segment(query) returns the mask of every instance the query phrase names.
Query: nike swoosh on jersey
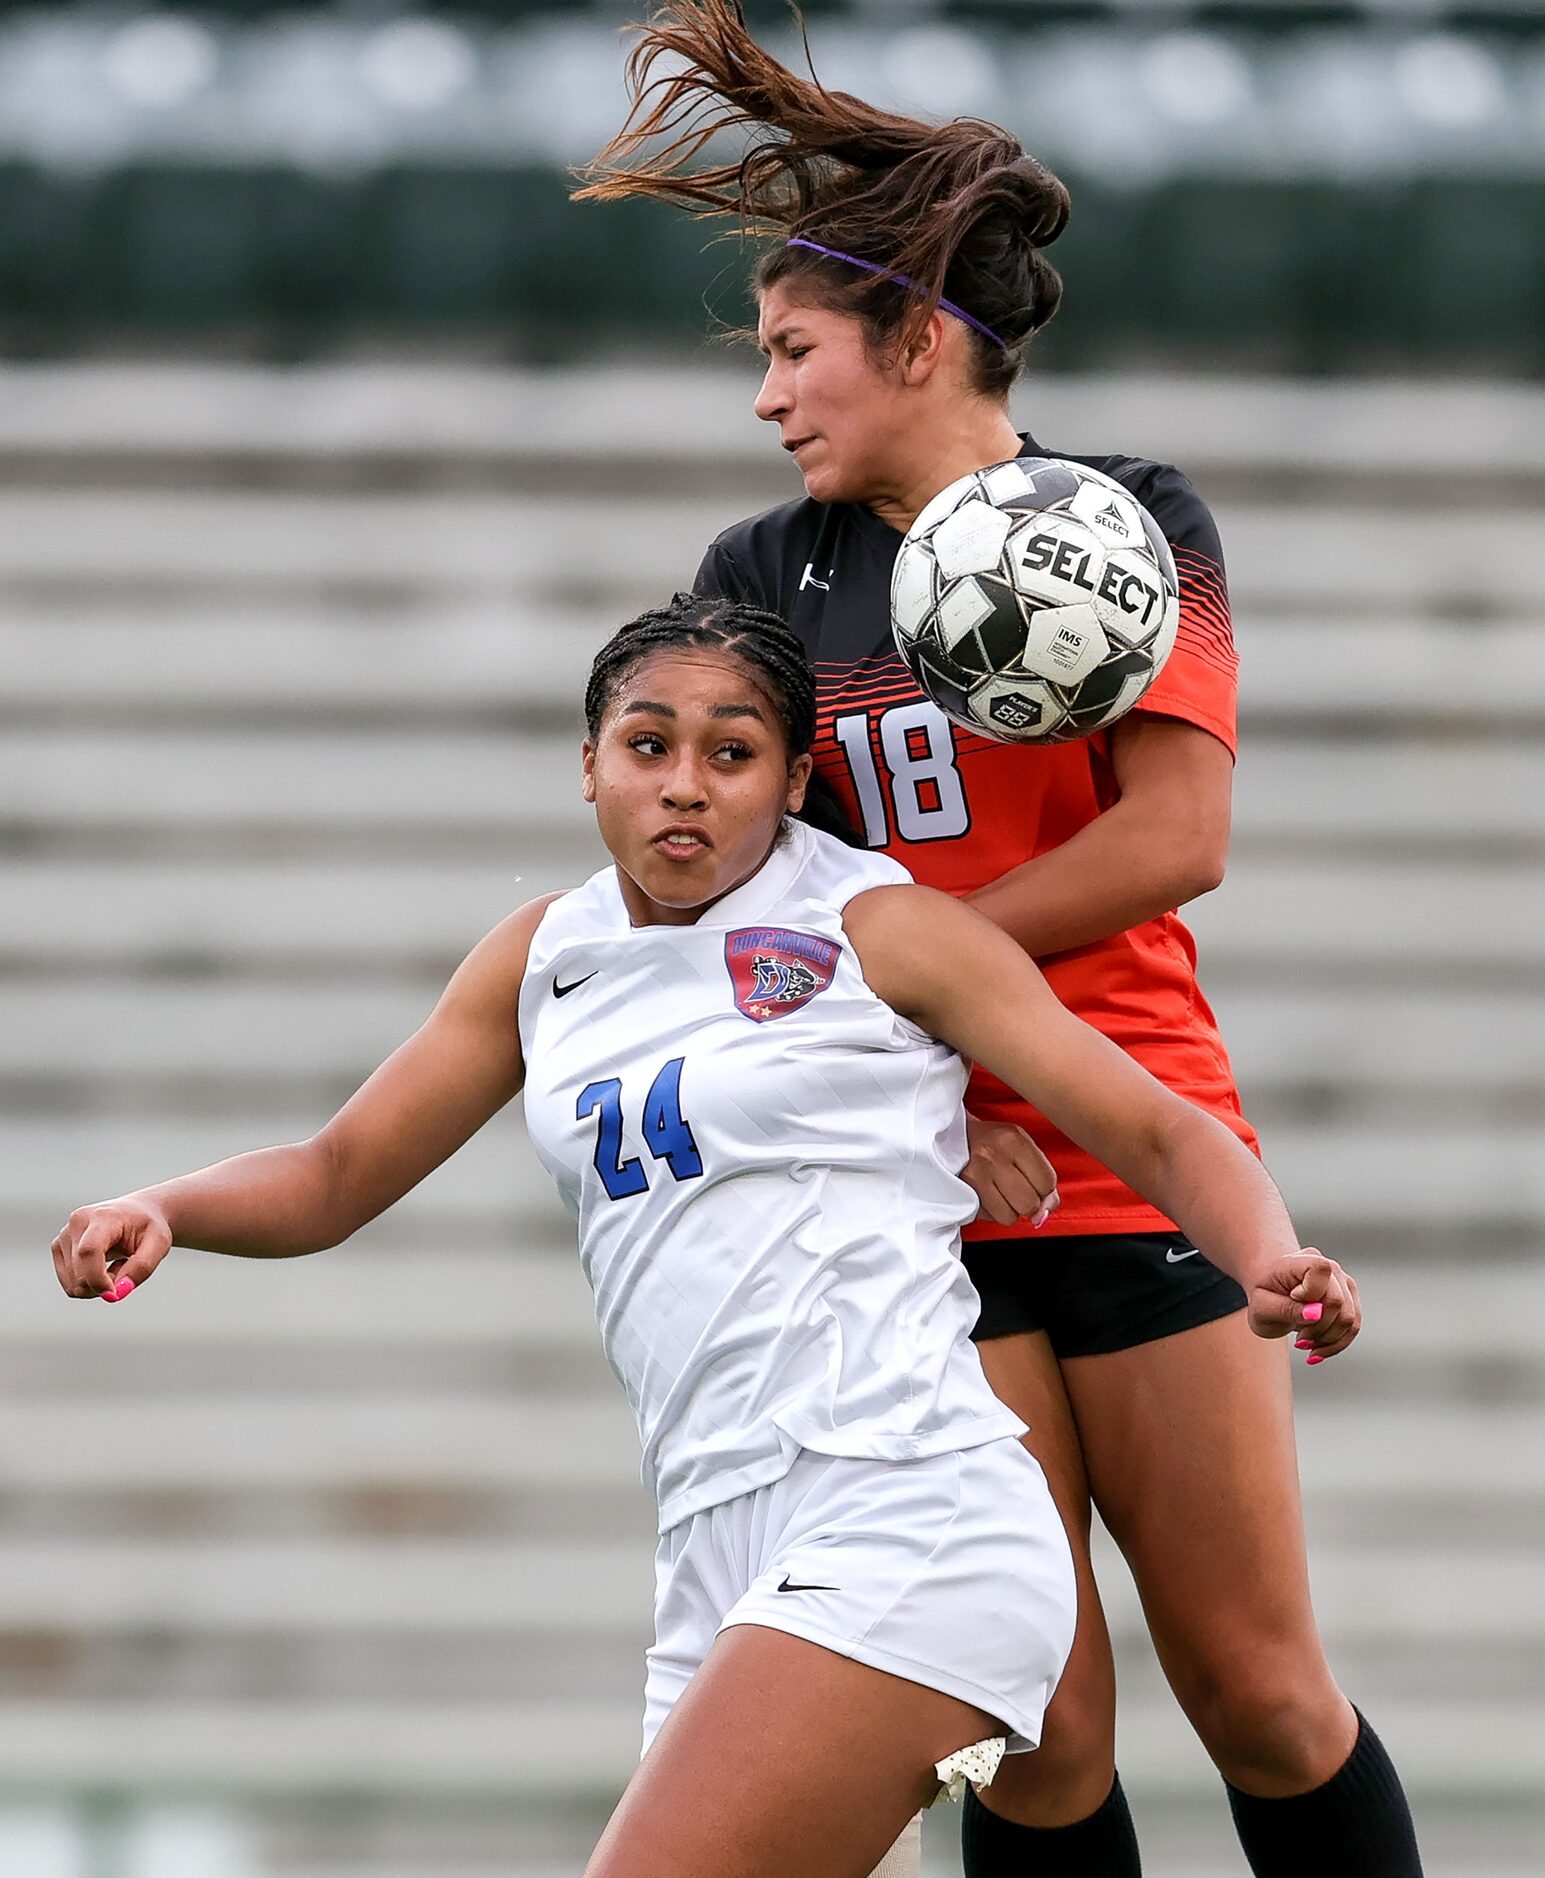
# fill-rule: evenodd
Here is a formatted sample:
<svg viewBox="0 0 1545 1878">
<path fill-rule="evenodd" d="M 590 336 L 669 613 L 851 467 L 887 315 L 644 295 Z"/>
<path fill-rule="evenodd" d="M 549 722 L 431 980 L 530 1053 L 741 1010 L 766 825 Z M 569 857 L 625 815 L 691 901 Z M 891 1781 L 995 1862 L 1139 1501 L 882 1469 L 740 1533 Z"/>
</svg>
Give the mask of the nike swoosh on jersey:
<svg viewBox="0 0 1545 1878">
<path fill-rule="evenodd" d="M 586 983 L 598 973 L 592 972 L 566 985 L 560 985 L 555 974 L 552 987 L 554 998 L 562 998 Z"/>
<path fill-rule="evenodd" d="M 1173 1264 L 1198 1256 L 1200 1252 L 1196 1247 L 1184 1252 L 1177 1252 L 1171 1249 L 1166 1251 L 1166 1262 Z"/>
<path fill-rule="evenodd" d="M 830 1591 L 840 1589 L 834 1586 L 817 1584 L 798 1584 L 790 1582 L 789 1577 L 786 1573 L 783 1581 L 775 1588 L 779 1593 L 807 1591 Z"/>
</svg>

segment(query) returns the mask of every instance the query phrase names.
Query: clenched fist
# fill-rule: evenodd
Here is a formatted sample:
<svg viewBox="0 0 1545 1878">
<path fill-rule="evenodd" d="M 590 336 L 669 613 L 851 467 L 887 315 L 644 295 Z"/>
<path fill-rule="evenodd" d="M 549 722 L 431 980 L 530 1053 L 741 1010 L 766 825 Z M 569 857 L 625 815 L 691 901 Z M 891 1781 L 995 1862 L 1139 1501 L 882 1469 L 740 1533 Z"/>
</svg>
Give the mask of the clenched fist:
<svg viewBox="0 0 1545 1878">
<path fill-rule="evenodd" d="M 1247 1304 L 1250 1327 L 1259 1337 L 1278 1338 L 1297 1332 L 1296 1348 L 1310 1352 L 1307 1363 L 1314 1365 L 1344 1350 L 1358 1334 L 1362 1315 L 1356 1283 L 1337 1262 L 1310 1248 L 1281 1258 L 1251 1290 Z"/>
<path fill-rule="evenodd" d="M 1009 1226 L 1024 1217 L 1034 1229 L 1040 1227 L 1059 1203 L 1055 1170 L 1028 1134 L 1017 1126 L 985 1120 L 966 1114 L 969 1159 L 961 1175 L 977 1194 L 980 1204 L 978 1218 Z"/>
<path fill-rule="evenodd" d="M 119 1302 L 147 1280 L 172 1246 L 172 1232 L 160 1210 L 135 1195 L 122 1199 L 93 1204 L 74 1211 L 51 1246 L 60 1286 L 72 1297 Z"/>
</svg>

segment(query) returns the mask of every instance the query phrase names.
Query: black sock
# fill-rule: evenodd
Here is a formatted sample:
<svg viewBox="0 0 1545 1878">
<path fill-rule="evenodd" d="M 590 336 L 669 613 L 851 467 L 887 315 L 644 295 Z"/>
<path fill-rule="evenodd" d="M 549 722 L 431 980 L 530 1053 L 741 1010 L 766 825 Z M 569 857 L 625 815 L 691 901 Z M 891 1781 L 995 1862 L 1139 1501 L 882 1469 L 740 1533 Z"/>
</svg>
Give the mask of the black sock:
<svg viewBox="0 0 1545 1878">
<path fill-rule="evenodd" d="M 1411 1814 L 1398 1775 L 1377 1735 L 1358 1711 L 1359 1732 L 1348 1760 L 1326 1783 L 1302 1795 L 1271 1799 L 1247 1795 L 1226 1782 L 1228 1797 L 1239 1839 L 1255 1878 L 1298 1878 L 1307 1866 L 1320 1878 L 1423 1878 Z"/>
<path fill-rule="evenodd" d="M 962 1855 L 965 1878 L 1140 1878 L 1141 1868 L 1134 1825 L 1118 1775 L 1104 1803 L 1088 1818 L 1057 1829 L 1021 1826 L 997 1816 L 967 1787 L 962 1825 Z"/>
</svg>

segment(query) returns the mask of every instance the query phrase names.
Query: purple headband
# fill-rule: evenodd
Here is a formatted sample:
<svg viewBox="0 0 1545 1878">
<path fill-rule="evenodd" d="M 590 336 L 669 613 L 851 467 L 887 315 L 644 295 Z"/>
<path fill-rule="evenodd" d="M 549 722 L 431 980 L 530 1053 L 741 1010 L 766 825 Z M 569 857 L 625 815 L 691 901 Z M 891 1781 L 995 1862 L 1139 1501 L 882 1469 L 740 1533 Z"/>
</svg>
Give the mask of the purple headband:
<svg viewBox="0 0 1545 1878">
<path fill-rule="evenodd" d="M 785 246 L 803 248 L 849 264 L 874 275 L 884 275 L 905 287 L 920 293 L 925 291 L 921 284 L 911 277 L 867 260 L 839 251 L 802 237 L 793 237 L 786 242 Z M 940 308 L 963 322 L 1001 349 L 1010 350 L 1008 343 L 979 320 L 941 295 L 937 303 Z"/>
</svg>

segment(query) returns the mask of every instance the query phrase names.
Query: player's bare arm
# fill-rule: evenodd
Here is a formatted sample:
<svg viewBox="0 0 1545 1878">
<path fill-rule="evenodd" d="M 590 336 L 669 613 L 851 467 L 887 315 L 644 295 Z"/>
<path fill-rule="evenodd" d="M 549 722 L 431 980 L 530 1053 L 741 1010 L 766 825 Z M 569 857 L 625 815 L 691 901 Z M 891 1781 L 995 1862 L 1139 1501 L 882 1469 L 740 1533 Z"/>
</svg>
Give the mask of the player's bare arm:
<svg viewBox="0 0 1545 1878">
<path fill-rule="evenodd" d="M 860 895 L 846 908 L 845 923 L 870 986 L 893 1008 L 991 1071 L 1038 1106 L 1054 1124 L 1181 1224 L 1209 1259 L 1236 1278 L 1248 1294 L 1251 1326 L 1264 1337 L 1296 1333 L 1321 1358 L 1337 1353 L 1356 1336 L 1361 1315 L 1354 1284 L 1334 1261 L 1300 1247 L 1281 1195 L 1260 1163 L 1220 1122 L 1168 1091 L 1115 1045 L 1063 1008 L 1023 950 L 989 920 L 949 896 L 922 887 L 887 887 Z"/>
<path fill-rule="evenodd" d="M 1138 710 L 1111 728 L 1111 756 L 1119 799 L 1069 839 L 968 895 L 970 903 L 1013 937 L 1034 958 L 1109 938 L 1176 908 L 1215 888 L 1223 878 L 1230 831 L 1233 758 L 1226 745 L 1201 727 Z"/>
<path fill-rule="evenodd" d="M 261 1149 L 128 1195 L 74 1210 L 52 1246 L 59 1282 L 71 1296 L 121 1299 L 150 1276 L 173 1245 L 248 1257 L 291 1257 L 335 1246 L 394 1203 L 454 1152 L 520 1090 L 525 1074 L 515 1013 L 531 938 L 553 895 L 521 907 L 484 938 L 460 966 L 427 1021 L 379 1068 L 322 1130 L 307 1141 Z"/>
</svg>

